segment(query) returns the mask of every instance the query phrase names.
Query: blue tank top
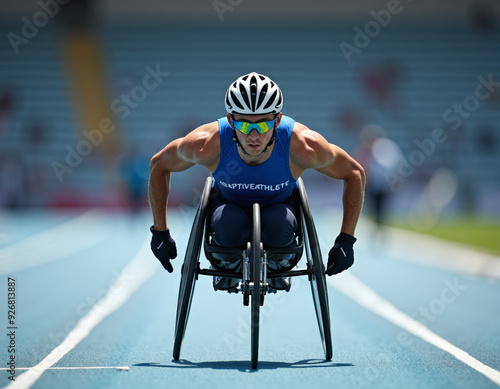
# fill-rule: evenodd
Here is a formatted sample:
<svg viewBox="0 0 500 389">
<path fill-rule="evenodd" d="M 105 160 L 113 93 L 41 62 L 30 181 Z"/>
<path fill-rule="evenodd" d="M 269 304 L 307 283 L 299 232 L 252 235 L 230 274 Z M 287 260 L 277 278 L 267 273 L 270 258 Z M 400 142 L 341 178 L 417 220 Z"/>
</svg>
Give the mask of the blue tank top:
<svg viewBox="0 0 500 389">
<path fill-rule="evenodd" d="M 275 144 L 271 156 L 263 163 L 257 166 L 249 166 L 243 162 L 237 151 L 238 146 L 233 139 L 233 131 L 226 117 L 218 119 L 220 135 L 221 154 L 218 166 L 213 175 L 215 183 L 219 189 L 221 197 L 226 201 L 248 208 L 252 207 L 253 203 L 258 203 L 262 206 L 284 202 L 289 198 L 295 188 L 296 182 L 291 173 L 289 162 L 289 153 L 290 139 L 295 121 L 289 117 L 283 115 L 280 124 L 275 131 Z"/>
</svg>

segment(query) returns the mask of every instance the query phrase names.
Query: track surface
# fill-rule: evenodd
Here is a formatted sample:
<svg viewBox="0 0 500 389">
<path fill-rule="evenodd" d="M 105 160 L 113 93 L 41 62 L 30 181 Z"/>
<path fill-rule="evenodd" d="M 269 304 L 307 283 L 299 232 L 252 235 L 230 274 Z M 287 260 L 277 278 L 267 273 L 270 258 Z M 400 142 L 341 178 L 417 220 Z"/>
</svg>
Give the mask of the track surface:
<svg viewBox="0 0 500 389">
<path fill-rule="evenodd" d="M 171 360 L 180 269 L 194 211 L 182 210 L 169 214 L 169 224 L 178 245 L 179 257 L 173 261 L 175 272 L 168 275 L 149 251 L 149 215 L 145 213 L 137 217 L 94 210 L 80 214 L 31 213 L 1 216 L 0 269 L 1 316 L 2 330 L 7 334 L 7 277 L 15 278 L 16 298 L 15 333 L 16 367 L 15 382 L 10 382 L 7 369 L 9 337 L 1 336 L 0 343 L 2 362 L 0 386 L 26 388 L 128 388 L 151 387 L 196 388 L 255 388 L 263 385 L 267 388 L 414 388 L 494 388 L 500 386 L 500 281 L 408 261 L 405 250 L 394 250 L 390 239 L 383 244 L 372 241 L 370 231 L 362 225 L 358 228 L 354 266 L 345 274 L 328 278 L 334 353 L 332 362 L 324 362 L 309 285 L 306 278 L 294 279 L 291 292 L 267 296 L 261 315 L 259 371 L 250 371 L 250 310 L 242 305 L 242 296 L 213 291 L 209 277 L 201 277 L 197 284 L 180 361 Z M 325 256 L 339 228 L 332 221 L 334 212 L 313 210 Z M 406 247 L 428 258 L 426 247 Z M 448 351 L 449 346 L 464 358 L 464 362 Z"/>
</svg>

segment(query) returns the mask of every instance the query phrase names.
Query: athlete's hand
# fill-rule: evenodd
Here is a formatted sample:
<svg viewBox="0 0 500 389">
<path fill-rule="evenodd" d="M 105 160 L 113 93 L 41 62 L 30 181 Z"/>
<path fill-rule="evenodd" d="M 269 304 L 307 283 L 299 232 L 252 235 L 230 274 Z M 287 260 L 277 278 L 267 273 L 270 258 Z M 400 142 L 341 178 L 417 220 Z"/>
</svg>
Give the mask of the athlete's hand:
<svg viewBox="0 0 500 389">
<path fill-rule="evenodd" d="M 353 264 L 354 260 L 353 245 L 357 239 L 349 234 L 344 233 L 340 233 L 336 239 L 333 248 L 330 250 L 328 258 L 328 264 L 326 274 L 330 276 L 339 273 L 348 268 Z"/>
<path fill-rule="evenodd" d="M 152 232 L 151 249 L 154 254 L 160 261 L 163 266 L 169 273 L 173 273 L 173 268 L 169 260 L 177 257 L 177 251 L 175 242 L 171 236 L 169 230 L 161 231 L 157 231 L 153 229 L 153 226 L 151 226 L 150 231 Z"/>
</svg>

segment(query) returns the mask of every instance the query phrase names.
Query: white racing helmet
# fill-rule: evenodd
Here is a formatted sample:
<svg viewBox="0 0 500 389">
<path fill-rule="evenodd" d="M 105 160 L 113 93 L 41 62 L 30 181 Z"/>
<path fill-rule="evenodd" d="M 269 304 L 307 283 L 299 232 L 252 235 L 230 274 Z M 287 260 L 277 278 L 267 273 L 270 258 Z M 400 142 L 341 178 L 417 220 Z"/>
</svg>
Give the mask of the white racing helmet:
<svg viewBox="0 0 500 389">
<path fill-rule="evenodd" d="M 242 76 L 232 83 L 226 93 L 225 100 L 225 105 L 227 113 L 232 114 L 252 115 L 275 114 L 281 112 L 283 104 L 283 99 L 281 91 L 277 84 L 272 81 L 269 77 L 253 72 Z"/>
</svg>

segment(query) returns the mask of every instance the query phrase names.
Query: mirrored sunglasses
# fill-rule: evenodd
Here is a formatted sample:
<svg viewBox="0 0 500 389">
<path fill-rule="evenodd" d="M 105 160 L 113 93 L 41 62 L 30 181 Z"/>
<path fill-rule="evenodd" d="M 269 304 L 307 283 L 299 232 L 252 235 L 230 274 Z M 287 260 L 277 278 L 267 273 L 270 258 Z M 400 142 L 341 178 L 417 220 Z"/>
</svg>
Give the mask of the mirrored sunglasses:
<svg viewBox="0 0 500 389">
<path fill-rule="evenodd" d="M 264 121 L 256 123 L 252 123 L 244 121 L 237 121 L 232 118 L 233 125 L 237 130 L 245 134 L 250 133 L 254 128 L 261 134 L 265 133 L 273 128 L 277 119 L 276 117 L 272 120 L 268 121 Z"/>
</svg>

